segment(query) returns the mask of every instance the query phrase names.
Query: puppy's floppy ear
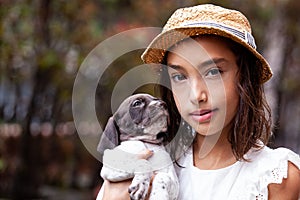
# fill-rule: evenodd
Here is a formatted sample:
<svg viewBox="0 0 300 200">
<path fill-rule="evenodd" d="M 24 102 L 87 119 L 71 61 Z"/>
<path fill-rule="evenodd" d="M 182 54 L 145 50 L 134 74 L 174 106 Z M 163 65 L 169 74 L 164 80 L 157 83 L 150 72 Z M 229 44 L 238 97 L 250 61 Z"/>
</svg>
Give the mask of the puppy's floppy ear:
<svg viewBox="0 0 300 200">
<path fill-rule="evenodd" d="M 112 149 L 118 145 L 119 143 L 119 133 L 118 128 L 115 122 L 114 121 L 113 117 L 110 117 L 105 128 L 105 129 L 102 134 L 100 141 L 98 145 L 97 150 L 99 152 L 103 155 L 105 149 Z"/>
</svg>

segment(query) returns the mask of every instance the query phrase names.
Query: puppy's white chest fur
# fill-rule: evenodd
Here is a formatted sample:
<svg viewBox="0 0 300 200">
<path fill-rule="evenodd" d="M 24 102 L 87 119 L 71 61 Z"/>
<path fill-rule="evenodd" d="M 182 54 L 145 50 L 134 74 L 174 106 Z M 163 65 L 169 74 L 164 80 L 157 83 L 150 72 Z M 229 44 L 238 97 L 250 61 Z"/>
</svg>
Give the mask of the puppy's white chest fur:
<svg viewBox="0 0 300 200">
<path fill-rule="evenodd" d="M 164 150 L 164 148 L 163 146 L 155 145 L 148 143 L 147 144 L 141 141 L 131 140 L 127 141 L 122 141 L 120 145 L 115 148 L 117 148 L 124 151 L 128 153 L 136 154 L 139 153 L 147 148 L 150 150 L 156 151 L 160 149 Z"/>
<path fill-rule="evenodd" d="M 146 149 L 153 151 L 153 155 L 149 158 L 147 160 L 149 161 L 153 171 L 161 170 L 172 165 L 173 165 L 173 163 L 169 155 L 166 151 L 164 146 L 162 145 L 158 145 L 149 143 L 145 143 L 140 141 L 125 141 L 115 148 L 131 154 L 137 154 L 141 152 Z"/>
<path fill-rule="evenodd" d="M 140 141 L 125 141 L 112 150 L 105 150 L 103 167 L 101 171 L 101 175 L 104 179 L 112 181 L 120 181 L 133 178 L 132 183 L 128 190 L 134 195 L 130 195 L 132 199 L 144 199 L 149 187 L 151 177 L 155 174 L 152 184 L 151 192 L 149 198 L 151 200 L 173 200 L 177 199 L 179 188 L 178 190 L 179 185 L 173 163 L 169 155 L 165 150 L 164 146 L 161 146 L 148 143 L 144 143 Z M 153 150 L 153 155 L 148 160 L 138 159 L 137 154 L 146 149 Z"/>
</svg>

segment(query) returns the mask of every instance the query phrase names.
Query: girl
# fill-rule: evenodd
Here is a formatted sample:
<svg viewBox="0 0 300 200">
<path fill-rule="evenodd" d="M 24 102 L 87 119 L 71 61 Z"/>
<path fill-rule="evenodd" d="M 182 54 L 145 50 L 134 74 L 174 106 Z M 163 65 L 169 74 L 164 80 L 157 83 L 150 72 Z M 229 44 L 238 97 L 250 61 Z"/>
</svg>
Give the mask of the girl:
<svg viewBox="0 0 300 200">
<path fill-rule="evenodd" d="M 300 192 L 300 159 L 298 155 L 286 148 L 271 149 L 266 146 L 271 135 L 271 121 L 270 110 L 264 95 L 263 84 L 271 78 L 272 73 L 267 61 L 257 52 L 250 25 L 246 17 L 238 11 L 232 10 L 209 4 L 179 9 L 170 17 L 163 30 L 152 42 L 142 56 L 143 61 L 148 64 L 155 63 L 161 77 L 160 89 L 161 97 L 169 106 L 171 121 L 169 132 L 175 134 L 170 137 L 168 147 L 173 158 L 176 162 L 177 172 L 180 184 L 179 200 L 194 199 L 273 199 L 297 200 Z M 129 182 L 113 183 L 106 181 L 104 189 L 104 199 L 128 199 L 127 189 Z"/>
</svg>

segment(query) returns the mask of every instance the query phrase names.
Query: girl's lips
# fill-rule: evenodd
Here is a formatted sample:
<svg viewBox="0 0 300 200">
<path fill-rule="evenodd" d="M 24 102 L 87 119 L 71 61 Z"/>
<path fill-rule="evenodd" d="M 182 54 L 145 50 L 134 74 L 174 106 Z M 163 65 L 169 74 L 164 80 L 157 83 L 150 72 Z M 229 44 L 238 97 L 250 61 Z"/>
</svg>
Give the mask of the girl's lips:
<svg viewBox="0 0 300 200">
<path fill-rule="evenodd" d="M 214 114 L 214 113 L 217 109 L 210 110 L 206 109 L 204 110 L 198 110 L 191 113 L 190 114 L 190 115 L 193 119 L 199 123 L 201 123 L 206 122 L 210 120 Z"/>
</svg>

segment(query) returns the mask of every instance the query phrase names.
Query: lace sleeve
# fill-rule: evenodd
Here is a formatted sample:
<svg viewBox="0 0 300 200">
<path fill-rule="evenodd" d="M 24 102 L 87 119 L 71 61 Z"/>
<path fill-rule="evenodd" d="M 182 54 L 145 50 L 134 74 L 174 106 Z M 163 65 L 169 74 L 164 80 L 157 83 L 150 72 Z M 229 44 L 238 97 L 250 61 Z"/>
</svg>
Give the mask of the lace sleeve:
<svg viewBox="0 0 300 200">
<path fill-rule="evenodd" d="M 288 161 L 289 161 L 299 168 L 298 169 L 300 170 L 300 160 L 299 155 L 298 155 L 291 151 L 287 149 L 281 148 L 278 149 L 278 151 L 282 151 L 283 155 L 281 159 L 278 162 L 277 166 L 275 166 L 268 171 L 261 181 L 263 185 L 263 186 L 267 186 L 271 183 L 275 183 L 279 184 L 282 183 L 283 178 L 287 178 L 288 172 Z"/>
<path fill-rule="evenodd" d="M 251 168 L 253 178 L 251 178 L 251 181 L 245 189 L 240 195 L 241 199 L 267 200 L 268 200 L 268 185 L 272 183 L 281 184 L 284 178 L 288 178 L 288 162 L 293 163 L 300 171 L 300 159 L 299 155 L 286 148 L 280 148 L 272 150 L 273 149 L 266 148 L 263 152 L 256 155 L 253 159 L 258 159 L 254 163 Z"/>
</svg>

